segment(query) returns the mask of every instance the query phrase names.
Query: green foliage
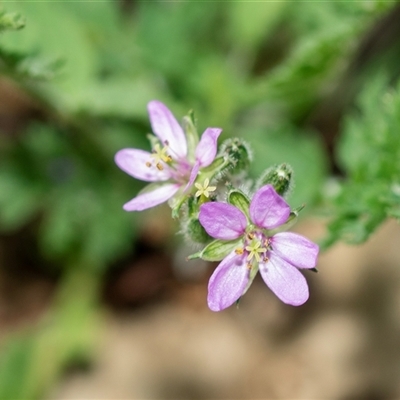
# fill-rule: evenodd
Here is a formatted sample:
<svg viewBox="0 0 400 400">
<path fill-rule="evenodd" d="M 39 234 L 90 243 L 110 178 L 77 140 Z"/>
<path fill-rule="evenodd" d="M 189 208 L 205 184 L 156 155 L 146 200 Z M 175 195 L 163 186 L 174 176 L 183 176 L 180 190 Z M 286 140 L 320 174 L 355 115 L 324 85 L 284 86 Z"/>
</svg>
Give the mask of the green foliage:
<svg viewBox="0 0 400 400">
<path fill-rule="evenodd" d="M 393 217 L 399 219 L 400 181 L 400 137 L 398 133 L 400 128 L 400 88 L 398 84 L 396 88 L 388 87 L 386 80 L 380 76 L 368 82 L 358 101 L 359 108 L 347 117 L 338 147 L 338 159 L 347 179 L 341 181 L 335 201 L 335 207 L 333 211 L 333 219 L 329 226 L 329 235 L 326 239 L 325 247 L 339 240 L 345 240 L 351 243 L 360 243 L 366 240 L 369 236 L 386 218 Z"/>
</svg>

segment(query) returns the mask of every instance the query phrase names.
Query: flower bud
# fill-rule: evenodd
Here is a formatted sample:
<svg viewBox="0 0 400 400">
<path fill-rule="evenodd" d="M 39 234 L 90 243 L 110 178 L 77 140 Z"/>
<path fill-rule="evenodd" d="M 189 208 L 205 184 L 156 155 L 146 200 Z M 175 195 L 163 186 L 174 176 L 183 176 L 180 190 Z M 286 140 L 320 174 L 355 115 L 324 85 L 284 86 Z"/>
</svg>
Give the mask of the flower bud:
<svg viewBox="0 0 400 400">
<path fill-rule="evenodd" d="M 271 184 L 279 195 L 283 197 L 289 193 L 292 187 L 292 180 L 293 170 L 291 166 L 287 164 L 281 164 L 270 167 L 266 170 L 260 178 L 257 183 L 257 189 L 267 184 Z"/>
<path fill-rule="evenodd" d="M 251 151 L 247 143 L 240 139 L 236 138 L 232 138 L 225 141 L 221 146 L 220 155 L 222 155 L 226 158 L 228 162 L 226 167 L 231 174 L 236 174 L 249 168 L 251 160 Z"/>
</svg>

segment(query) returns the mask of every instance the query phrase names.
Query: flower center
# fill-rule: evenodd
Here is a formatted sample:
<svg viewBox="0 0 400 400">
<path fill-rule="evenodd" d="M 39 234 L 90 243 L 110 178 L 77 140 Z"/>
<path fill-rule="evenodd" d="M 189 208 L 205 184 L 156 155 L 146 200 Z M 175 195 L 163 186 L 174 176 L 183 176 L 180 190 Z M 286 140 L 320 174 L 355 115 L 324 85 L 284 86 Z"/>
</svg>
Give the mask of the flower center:
<svg viewBox="0 0 400 400">
<path fill-rule="evenodd" d="M 154 164 L 152 163 L 154 162 L 157 169 L 161 171 L 165 168 L 163 163 L 169 164 L 173 161 L 171 156 L 167 153 L 168 151 L 168 147 L 167 143 L 164 147 L 161 148 L 160 144 L 157 143 L 154 147 L 150 160 L 146 162 L 146 167 L 150 167 Z"/>
<path fill-rule="evenodd" d="M 243 247 L 240 247 L 235 250 L 236 254 L 240 255 L 246 253 L 247 255 L 247 265 L 248 269 L 252 269 L 254 263 L 267 262 L 268 260 L 267 253 L 271 248 L 271 243 L 270 238 L 266 236 L 263 232 L 257 230 L 248 232 L 245 236 L 243 243 Z"/>
<path fill-rule="evenodd" d="M 248 261 L 250 262 L 254 257 L 257 262 L 258 262 L 262 261 L 261 260 L 260 254 L 266 252 L 266 248 L 260 246 L 262 245 L 261 241 L 257 239 L 252 239 L 249 245 L 246 246 L 245 249 L 248 253 L 247 260 Z"/>
<path fill-rule="evenodd" d="M 169 143 L 165 141 L 163 146 L 155 139 L 151 138 L 152 146 L 153 150 L 149 158 L 145 163 L 148 168 L 156 168 L 160 171 L 162 171 L 166 168 L 168 168 L 170 176 L 175 181 L 183 184 L 189 179 L 190 173 L 192 167 L 186 159 L 181 159 L 176 155 L 171 147 L 169 147 Z M 209 191 L 211 191 L 209 187 Z"/>
</svg>

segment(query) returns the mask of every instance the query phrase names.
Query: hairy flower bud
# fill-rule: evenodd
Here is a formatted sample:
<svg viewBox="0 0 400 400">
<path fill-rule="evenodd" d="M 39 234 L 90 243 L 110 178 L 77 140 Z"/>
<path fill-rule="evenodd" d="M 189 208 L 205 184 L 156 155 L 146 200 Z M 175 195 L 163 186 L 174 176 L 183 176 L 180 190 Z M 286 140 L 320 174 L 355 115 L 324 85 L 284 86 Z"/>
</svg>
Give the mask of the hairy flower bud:
<svg viewBox="0 0 400 400">
<path fill-rule="evenodd" d="M 236 174 L 240 172 L 245 171 L 249 167 L 251 160 L 251 152 L 250 148 L 248 144 L 242 140 L 237 138 L 233 138 L 225 141 L 221 146 L 220 155 L 222 155 L 228 160 L 227 167 L 226 167 L 231 174 Z"/>
<path fill-rule="evenodd" d="M 257 183 L 257 189 L 265 185 L 270 184 L 274 187 L 275 191 L 281 196 L 286 196 L 290 191 L 292 187 L 292 182 L 293 170 L 291 166 L 284 163 L 285 164 L 276 165 L 269 168 L 265 171 L 259 179 Z"/>
</svg>

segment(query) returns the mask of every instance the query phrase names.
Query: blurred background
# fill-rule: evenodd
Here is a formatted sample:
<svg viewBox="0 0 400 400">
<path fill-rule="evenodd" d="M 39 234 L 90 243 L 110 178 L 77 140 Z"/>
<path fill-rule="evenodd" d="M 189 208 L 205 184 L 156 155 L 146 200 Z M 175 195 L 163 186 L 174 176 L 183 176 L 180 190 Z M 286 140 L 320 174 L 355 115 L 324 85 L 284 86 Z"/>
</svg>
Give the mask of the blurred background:
<svg viewBox="0 0 400 400">
<path fill-rule="evenodd" d="M 400 228 L 392 217 L 400 217 L 400 96 L 397 89 L 400 70 L 400 7 L 397 1 L 317 2 L 227 2 L 111 1 L 98 2 L 8 1 L 0 4 L 0 399 L 274 399 L 400 399 Z M 292 206 L 307 205 L 295 230 L 324 245 L 316 274 L 306 272 L 311 294 L 309 301 L 299 309 L 282 304 L 258 278 L 239 305 L 217 314 L 206 308 L 207 281 L 215 265 L 184 259 L 193 250 L 186 247 L 166 205 L 140 213 L 125 213 L 121 207 L 144 186 L 117 169 L 112 158 L 117 150 L 128 147 L 150 149 L 146 135 L 151 131 L 145 106 L 152 99 L 162 100 L 179 119 L 194 108 L 200 133 L 210 125 L 224 128 L 222 139 L 237 136 L 249 141 L 254 153 L 251 175 L 255 178 L 271 164 L 287 162 L 295 169 L 295 187 L 288 201 Z M 336 224 L 327 224 L 337 214 Z"/>
</svg>

